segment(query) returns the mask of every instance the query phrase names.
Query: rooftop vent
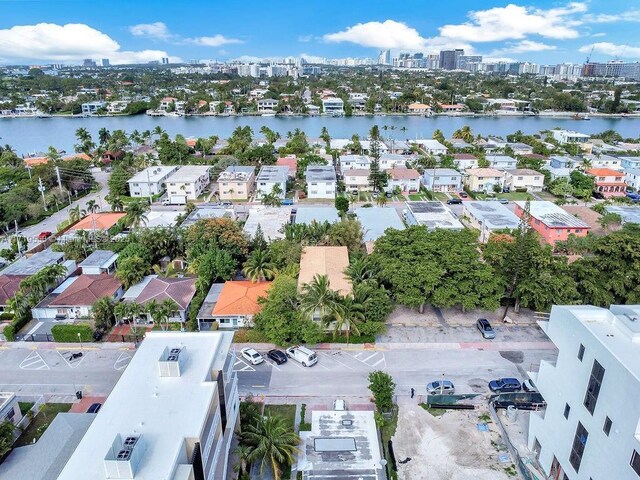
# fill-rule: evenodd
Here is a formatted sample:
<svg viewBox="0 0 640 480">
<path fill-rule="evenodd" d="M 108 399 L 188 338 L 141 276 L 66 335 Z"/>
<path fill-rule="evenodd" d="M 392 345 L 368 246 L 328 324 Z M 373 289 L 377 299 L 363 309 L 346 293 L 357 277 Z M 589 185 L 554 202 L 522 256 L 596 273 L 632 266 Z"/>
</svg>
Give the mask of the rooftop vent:
<svg viewBox="0 0 640 480">
<path fill-rule="evenodd" d="M 159 359 L 158 365 L 159 367 L 159 373 L 160 377 L 179 377 L 182 368 L 184 368 L 186 357 L 186 349 L 183 347 L 165 347 L 165 348 Z"/>
<path fill-rule="evenodd" d="M 120 450 L 117 455 L 117 459 L 120 460 L 129 460 L 131 455 L 131 450 Z"/>
<path fill-rule="evenodd" d="M 146 447 L 140 435 L 131 435 L 123 438 L 121 435 L 117 435 L 104 458 L 104 465 L 106 478 L 115 479 L 134 479 L 138 466 L 146 449 Z"/>
</svg>

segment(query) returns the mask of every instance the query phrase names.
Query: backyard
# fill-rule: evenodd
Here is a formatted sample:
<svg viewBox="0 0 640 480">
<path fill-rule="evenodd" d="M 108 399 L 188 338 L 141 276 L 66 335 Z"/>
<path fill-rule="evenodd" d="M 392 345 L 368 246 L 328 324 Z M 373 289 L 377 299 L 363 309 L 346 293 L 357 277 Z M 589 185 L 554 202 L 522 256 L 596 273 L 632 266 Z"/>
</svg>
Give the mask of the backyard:
<svg viewBox="0 0 640 480">
<path fill-rule="evenodd" d="M 30 424 L 22 433 L 13 446 L 17 447 L 29 445 L 37 441 L 59 412 L 60 413 L 64 413 L 69 411 L 72 405 L 67 403 L 49 403 L 43 405 L 38 413 Z"/>
</svg>

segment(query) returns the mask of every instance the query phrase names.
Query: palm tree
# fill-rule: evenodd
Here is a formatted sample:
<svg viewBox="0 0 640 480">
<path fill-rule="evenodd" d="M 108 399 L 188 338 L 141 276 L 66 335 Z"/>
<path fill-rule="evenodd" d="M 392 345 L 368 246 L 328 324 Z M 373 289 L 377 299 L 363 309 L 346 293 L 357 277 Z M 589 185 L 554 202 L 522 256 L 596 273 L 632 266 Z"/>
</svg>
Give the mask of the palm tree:
<svg viewBox="0 0 640 480">
<path fill-rule="evenodd" d="M 148 219 L 145 214 L 146 210 L 146 204 L 140 201 L 136 201 L 129 204 L 126 209 L 126 216 L 124 217 L 124 221 L 127 226 L 134 228 L 138 228 L 143 225 L 146 225 Z"/>
<path fill-rule="evenodd" d="M 25 294 L 19 289 L 14 296 L 8 300 L 7 305 L 9 311 L 12 312 L 15 318 L 19 318 L 23 317 L 30 311 L 30 307 Z"/>
<path fill-rule="evenodd" d="M 239 461 L 239 463 L 234 466 L 234 471 L 238 473 L 239 480 L 242 480 L 248 473 L 247 469 L 249 460 L 248 459 L 251 452 L 251 448 L 247 445 L 239 444 L 235 450 L 235 454 Z"/>
<path fill-rule="evenodd" d="M 113 195 L 106 195 L 105 199 L 110 205 L 112 210 L 116 212 L 120 212 L 123 211 L 124 207 L 124 203 L 121 198 L 117 195 L 111 196 Z"/>
<path fill-rule="evenodd" d="M 333 333 L 334 339 L 338 332 L 345 332 L 347 337 L 348 343 L 351 330 L 358 335 L 360 333 L 357 325 L 365 321 L 363 310 L 363 306 L 355 301 L 351 296 L 346 296 L 340 298 L 336 304 L 336 308 L 330 314 L 323 319 L 324 326 L 333 326 Z"/>
<path fill-rule="evenodd" d="M 247 457 L 250 462 L 261 461 L 261 477 L 266 465 L 270 466 L 275 480 L 281 480 L 282 467 L 291 465 L 298 450 L 297 446 L 300 441 L 299 436 L 291 430 L 285 419 L 279 416 L 258 417 L 256 424 L 249 424 L 241 434 L 245 443 L 249 445 L 250 452 Z"/>
<path fill-rule="evenodd" d="M 353 259 L 345 271 L 345 273 L 351 280 L 355 284 L 359 284 L 373 278 L 375 273 L 369 260 L 370 257 L 361 256 Z"/>
<path fill-rule="evenodd" d="M 90 213 L 92 214 L 97 212 L 100 208 L 100 207 L 95 200 L 92 199 L 87 202 L 86 206 L 86 210 Z"/>
<path fill-rule="evenodd" d="M 101 146 L 104 146 L 109 140 L 111 136 L 109 130 L 104 127 L 103 127 L 99 130 L 98 134 L 99 142 Z"/>
<path fill-rule="evenodd" d="M 326 275 L 315 275 L 311 282 L 303 285 L 300 303 L 300 311 L 304 314 L 308 315 L 313 319 L 316 313 L 319 315 L 320 321 L 333 313 L 337 307 L 336 293 L 330 287 L 330 281 Z"/>
<path fill-rule="evenodd" d="M 60 278 L 66 277 L 68 273 L 65 266 L 61 264 L 55 264 L 44 267 L 37 275 L 41 275 L 48 286 L 56 284 Z"/>
<path fill-rule="evenodd" d="M 255 250 L 248 258 L 244 265 L 243 272 L 247 278 L 248 278 L 253 282 L 258 282 L 270 280 L 275 276 L 275 268 L 271 261 L 270 256 L 266 251 L 260 250 Z"/>
<path fill-rule="evenodd" d="M 376 200 L 376 204 L 380 207 L 384 207 L 385 206 L 387 202 L 387 198 L 385 194 L 381 193 L 377 198 Z"/>
</svg>

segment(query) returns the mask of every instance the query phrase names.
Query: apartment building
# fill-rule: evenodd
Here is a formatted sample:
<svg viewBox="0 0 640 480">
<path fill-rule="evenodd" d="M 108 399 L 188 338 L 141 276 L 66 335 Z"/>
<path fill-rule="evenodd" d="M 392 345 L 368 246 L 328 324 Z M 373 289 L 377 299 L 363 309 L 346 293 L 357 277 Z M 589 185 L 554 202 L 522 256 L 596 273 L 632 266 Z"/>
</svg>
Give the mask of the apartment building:
<svg viewBox="0 0 640 480">
<path fill-rule="evenodd" d="M 550 131 L 553 138 L 561 144 L 573 143 L 584 144 L 589 140 L 590 136 L 588 135 L 573 131 L 566 130 L 560 129 Z"/>
<path fill-rule="evenodd" d="M 492 192 L 496 188 L 502 189 L 504 185 L 504 172 L 493 168 L 476 168 L 472 169 L 467 169 L 466 172 L 465 185 L 472 191 L 477 191 Z"/>
<path fill-rule="evenodd" d="M 344 101 L 340 98 L 333 97 L 329 97 L 322 100 L 322 104 L 323 112 L 327 114 L 335 114 L 339 115 L 344 114 Z"/>
<path fill-rule="evenodd" d="M 217 181 L 218 185 L 218 193 L 220 200 L 248 200 L 254 191 L 255 181 L 255 167 L 249 166 L 230 166 L 220 174 Z"/>
<path fill-rule="evenodd" d="M 130 196 L 135 197 L 147 197 L 159 194 L 165 189 L 164 184 L 169 176 L 179 168 L 176 166 L 153 166 L 140 171 L 128 180 Z"/>
<path fill-rule="evenodd" d="M 236 359 L 231 346 L 233 336 L 231 332 L 149 332 L 60 474 L 58 480 L 155 479 L 182 480 L 193 479 L 213 480 L 226 478 L 229 471 L 228 458 L 234 430 L 239 426 L 239 400 L 236 373 L 232 370 Z"/>
<path fill-rule="evenodd" d="M 559 350 L 555 363 L 543 360 L 537 373 L 528 373 L 548 404 L 543 412 L 532 412 L 529 423 L 528 442 L 530 449 L 535 452 L 541 466 L 550 478 L 563 480 L 602 479 L 630 480 L 640 478 L 640 404 L 637 400 L 640 395 L 640 305 L 612 306 L 608 309 L 585 305 L 577 306 L 553 306 L 548 322 L 539 322 L 541 327 Z"/>
<path fill-rule="evenodd" d="M 335 199 L 337 179 L 335 170 L 332 166 L 322 165 L 309 165 L 305 172 L 305 176 L 307 187 L 307 194 L 308 198 L 328 199 Z"/>
<path fill-rule="evenodd" d="M 582 238 L 586 236 L 591 227 L 586 223 L 580 219 L 566 211 L 554 203 L 549 201 L 529 201 L 529 215 L 531 227 L 539 233 L 549 244 L 553 245 L 558 241 L 566 241 L 571 234 Z M 520 218 L 524 218 L 527 202 L 521 201 L 515 201 L 515 214 Z"/>
<path fill-rule="evenodd" d="M 544 175 L 541 173 L 531 169 L 522 168 L 524 169 L 514 169 L 506 171 L 505 186 L 512 190 L 525 190 L 531 192 L 538 192 L 542 191 L 544 184 Z"/>
<path fill-rule="evenodd" d="M 203 193 L 205 188 L 209 185 L 210 179 L 209 166 L 204 166 L 191 165 L 182 167 L 170 175 L 166 180 L 167 195 L 171 204 L 185 204 L 190 200 L 195 200 Z"/>
<path fill-rule="evenodd" d="M 608 168 L 593 168 L 586 171 L 587 174 L 594 177 L 595 185 L 595 191 L 599 192 L 605 197 L 625 196 L 626 189 L 625 176 L 622 172 Z"/>
<path fill-rule="evenodd" d="M 370 170 L 371 158 L 365 155 L 341 155 L 339 158 L 339 163 L 341 174 L 346 175 L 347 170 L 359 169 L 363 169 Z"/>
<path fill-rule="evenodd" d="M 275 190 L 279 190 L 278 197 L 284 200 L 286 193 L 287 181 L 289 177 L 290 170 L 288 166 L 275 166 L 263 166 L 260 170 L 255 180 L 256 200 L 260 200 L 265 195 L 271 194 Z"/>
</svg>

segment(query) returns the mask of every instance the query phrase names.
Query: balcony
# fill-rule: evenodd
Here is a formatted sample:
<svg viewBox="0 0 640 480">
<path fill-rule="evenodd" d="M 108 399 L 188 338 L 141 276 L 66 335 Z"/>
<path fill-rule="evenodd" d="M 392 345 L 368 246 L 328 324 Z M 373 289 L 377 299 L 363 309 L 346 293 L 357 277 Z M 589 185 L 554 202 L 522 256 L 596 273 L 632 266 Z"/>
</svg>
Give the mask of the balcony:
<svg viewBox="0 0 640 480">
<path fill-rule="evenodd" d="M 217 427 L 221 420 L 221 416 L 219 408 L 215 414 L 214 418 L 210 426 L 205 433 L 202 439 L 205 443 L 205 446 L 202 453 L 203 458 L 203 462 L 206 464 L 209 454 L 213 444 Z"/>
</svg>

